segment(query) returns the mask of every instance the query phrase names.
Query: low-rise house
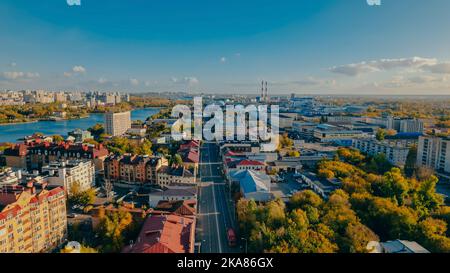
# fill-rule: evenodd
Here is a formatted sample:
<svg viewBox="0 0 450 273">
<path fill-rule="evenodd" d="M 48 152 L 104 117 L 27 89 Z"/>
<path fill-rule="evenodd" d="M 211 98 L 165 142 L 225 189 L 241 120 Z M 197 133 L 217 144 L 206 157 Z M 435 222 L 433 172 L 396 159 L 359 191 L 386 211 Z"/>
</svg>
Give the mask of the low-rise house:
<svg viewBox="0 0 450 273">
<path fill-rule="evenodd" d="M 164 201 L 176 201 L 193 200 L 197 200 L 197 189 L 194 187 L 171 187 L 160 191 L 156 191 L 149 194 L 149 207 L 154 208 L 158 205 L 159 202 Z"/>
<path fill-rule="evenodd" d="M 236 164 L 236 169 L 239 170 L 248 170 L 261 171 L 265 172 L 266 166 L 264 162 L 254 160 L 244 159 Z"/>
<path fill-rule="evenodd" d="M 157 175 L 157 184 L 160 186 L 165 186 L 178 184 L 179 185 L 191 185 L 196 184 L 196 177 L 193 172 L 189 170 L 183 166 L 175 167 L 163 166 L 158 170 Z"/>
<path fill-rule="evenodd" d="M 268 163 L 268 170 L 269 172 L 275 170 L 277 173 L 281 171 L 288 172 L 297 172 L 301 170 L 302 169 L 302 165 L 300 162 L 300 158 L 283 158 L 282 160 L 278 160 L 271 162 Z"/>
<path fill-rule="evenodd" d="M 16 172 L 15 172 L 10 168 L 5 168 L 4 170 L 0 171 L 0 189 L 5 186 L 7 186 L 18 185 L 21 181 L 22 175 L 20 170 Z"/>
<path fill-rule="evenodd" d="M 123 249 L 122 253 L 194 253 L 195 233 L 196 220 L 192 217 L 181 216 L 173 214 L 167 215 L 151 215 L 146 219 L 139 235 L 135 242 Z"/>
<path fill-rule="evenodd" d="M 346 146 L 351 146 L 352 142 L 352 139 L 359 138 L 367 136 L 368 135 L 358 130 L 351 130 L 340 127 L 327 124 L 321 124 L 316 126 L 314 130 L 314 138 L 318 141 L 322 143 L 335 143 L 339 145 Z"/>
<path fill-rule="evenodd" d="M 200 160 L 200 142 L 197 140 L 193 140 L 181 145 L 177 152 L 181 157 L 183 161 L 183 166 L 186 168 L 191 169 L 194 176 L 196 176 L 198 172 L 198 168 Z"/>
<path fill-rule="evenodd" d="M 184 216 L 196 216 L 197 206 L 197 201 L 193 199 L 189 200 L 181 200 L 171 201 L 165 200 L 159 201 L 159 202 L 152 213 L 152 214 L 159 213 L 167 213 L 179 215 Z"/>
<path fill-rule="evenodd" d="M 252 199 L 258 202 L 265 202 L 269 201 L 273 199 L 273 195 L 270 191 L 271 178 L 266 174 L 261 172 L 250 170 L 242 170 L 238 171 L 231 175 L 231 182 L 239 184 L 240 190 L 243 197 L 247 199 Z"/>
<path fill-rule="evenodd" d="M 16 146 L 9 148 L 4 151 L 3 156 L 5 159 L 6 166 L 16 169 L 23 169 L 23 170 L 27 169 L 27 162 L 28 146 L 25 144 L 17 144 Z"/>
<path fill-rule="evenodd" d="M 73 131 L 68 133 L 68 135 L 73 137 L 74 138 L 74 142 L 82 142 L 88 139 L 92 139 L 93 138 L 90 132 L 86 130 L 76 129 Z"/>
<path fill-rule="evenodd" d="M 415 241 L 393 240 L 394 241 L 380 242 L 372 241 L 368 243 L 367 248 L 368 253 L 430 253 L 429 251 Z"/>
<path fill-rule="evenodd" d="M 340 180 L 334 179 L 322 179 L 316 176 L 315 174 L 311 173 L 305 173 L 300 175 L 300 177 L 303 183 L 313 191 L 322 197 L 326 199 L 327 199 L 332 192 L 340 188 L 341 184 Z"/>
</svg>

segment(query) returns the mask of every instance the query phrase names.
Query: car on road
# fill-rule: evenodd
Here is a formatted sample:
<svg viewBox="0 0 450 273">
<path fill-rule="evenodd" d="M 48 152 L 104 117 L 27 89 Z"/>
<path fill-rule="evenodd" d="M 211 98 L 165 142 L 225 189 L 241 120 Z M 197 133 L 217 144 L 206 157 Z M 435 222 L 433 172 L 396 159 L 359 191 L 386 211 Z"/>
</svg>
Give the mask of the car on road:
<svg viewBox="0 0 450 273">
<path fill-rule="evenodd" d="M 231 247 L 235 247 L 236 245 L 236 237 L 235 232 L 232 228 L 228 228 L 227 231 L 227 235 L 228 245 Z"/>
<path fill-rule="evenodd" d="M 71 213 L 66 216 L 69 218 L 76 218 L 78 215 L 74 213 Z"/>
</svg>

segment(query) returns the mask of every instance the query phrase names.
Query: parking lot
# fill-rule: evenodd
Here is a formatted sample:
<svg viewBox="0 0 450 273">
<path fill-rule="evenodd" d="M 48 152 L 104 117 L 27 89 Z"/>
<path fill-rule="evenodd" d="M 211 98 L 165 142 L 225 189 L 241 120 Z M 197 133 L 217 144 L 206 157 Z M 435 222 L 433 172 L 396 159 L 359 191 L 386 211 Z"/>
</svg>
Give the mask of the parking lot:
<svg viewBox="0 0 450 273">
<path fill-rule="evenodd" d="M 283 176 L 283 182 L 276 183 L 272 183 L 271 186 L 271 191 L 274 195 L 276 198 L 280 198 L 284 200 L 286 200 L 290 198 L 295 192 L 300 191 L 305 189 L 305 187 L 300 183 L 296 181 L 296 179 L 292 173 L 290 173 Z"/>
</svg>

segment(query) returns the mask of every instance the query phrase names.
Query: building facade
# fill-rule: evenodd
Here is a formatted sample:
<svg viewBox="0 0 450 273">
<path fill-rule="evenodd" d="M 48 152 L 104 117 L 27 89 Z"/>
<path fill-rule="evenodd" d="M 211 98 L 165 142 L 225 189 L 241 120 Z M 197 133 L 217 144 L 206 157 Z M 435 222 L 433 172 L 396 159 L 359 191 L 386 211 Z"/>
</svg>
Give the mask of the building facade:
<svg viewBox="0 0 450 273">
<path fill-rule="evenodd" d="M 147 184 L 145 183 L 157 184 L 157 173 L 161 167 L 168 165 L 168 160 L 163 157 L 155 157 L 132 155 L 110 155 L 105 161 L 105 167 L 104 171 L 105 177 L 113 182 L 121 183 L 130 185 Z"/>
<path fill-rule="evenodd" d="M 25 187 L 20 186 L 5 188 L 0 192 L 0 253 L 36 253 L 49 252 L 63 244 L 67 237 L 66 195 L 62 187 L 46 188 L 42 184 L 39 189 L 30 183 Z"/>
<path fill-rule="evenodd" d="M 76 182 L 78 185 L 80 191 L 85 191 L 95 186 L 95 168 L 93 162 L 88 160 L 73 160 L 69 161 L 62 161 L 52 162 L 48 165 L 42 168 L 42 173 L 46 175 L 46 180 L 50 185 L 55 186 L 59 186 L 63 187 L 66 191 L 69 196 L 72 192 L 72 188 Z"/>
<path fill-rule="evenodd" d="M 114 136 L 119 136 L 125 134 L 127 130 L 131 128 L 131 114 L 128 110 L 128 112 L 114 113 L 110 112 L 105 114 L 105 130 L 106 134 Z"/>
<path fill-rule="evenodd" d="M 450 139 L 446 138 L 431 136 L 420 136 L 419 139 L 417 159 L 417 166 L 423 166 L 428 167 L 434 169 L 440 173 L 445 173 L 450 174 Z"/>
<path fill-rule="evenodd" d="M 387 160 L 392 164 L 398 166 L 403 166 L 405 163 L 409 152 L 409 148 L 404 146 L 400 146 L 392 145 L 386 142 L 381 142 L 374 139 L 354 139 L 352 143 L 352 147 L 356 148 L 362 152 L 370 155 L 374 155 L 382 153 L 386 156 Z"/>
</svg>

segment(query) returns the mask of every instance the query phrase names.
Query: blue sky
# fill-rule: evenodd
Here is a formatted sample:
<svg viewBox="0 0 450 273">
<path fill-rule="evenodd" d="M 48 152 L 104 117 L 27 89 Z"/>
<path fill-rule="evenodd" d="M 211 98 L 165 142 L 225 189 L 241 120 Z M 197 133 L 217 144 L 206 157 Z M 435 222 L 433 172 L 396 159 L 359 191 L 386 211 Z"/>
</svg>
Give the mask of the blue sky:
<svg viewBox="0 0 450 273">
<path fill-rule="evenodd" d="M 292 92 L 310 94 L 374 94 L 450 94 L 450 0 L 382 0 L 382 6 L 370 6 L 363 0 L 164 0 L 81 0 L 81 6 L 69 6 L 65 0 L 2 0 L 0 7 L 0 89 L 28 89 L 73 90 L 123 90 L 135 92 L 156 91 L 178 91 L 224 93 L 256 93 L 261 79 L 268 80 L 272 94 L 287 94 Z"/>
</svg>

